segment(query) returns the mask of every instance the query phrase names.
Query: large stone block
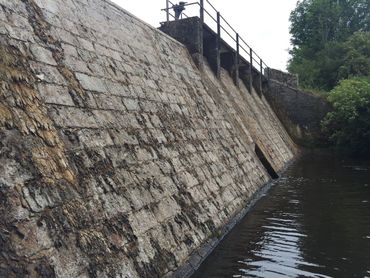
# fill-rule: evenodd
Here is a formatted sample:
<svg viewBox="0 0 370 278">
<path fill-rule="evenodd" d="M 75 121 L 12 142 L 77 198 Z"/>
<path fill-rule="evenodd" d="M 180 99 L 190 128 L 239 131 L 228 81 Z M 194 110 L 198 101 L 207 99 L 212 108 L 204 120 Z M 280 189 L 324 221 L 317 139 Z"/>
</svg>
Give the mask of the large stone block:
<svg viewBox="0 0 370 278">
<path fill-rule="evenodd" d="M 55 85 L 44 83 L 39 83 L 38 88 L 39 92 L 45 103 L 54 104 L 65 105 L 70 106 L 74 106 L 74 103 L 68 91 L 68 88 L 66 87 Z"/>
<path fill-rule="evenodd" d="M 100 78 L 84 74 L 80 73 L 76 73 L 76 76 L 79 81 L 84 89 L 97 92 L 107 92 L 107 88 L 104 80 Z"/>
</svg>

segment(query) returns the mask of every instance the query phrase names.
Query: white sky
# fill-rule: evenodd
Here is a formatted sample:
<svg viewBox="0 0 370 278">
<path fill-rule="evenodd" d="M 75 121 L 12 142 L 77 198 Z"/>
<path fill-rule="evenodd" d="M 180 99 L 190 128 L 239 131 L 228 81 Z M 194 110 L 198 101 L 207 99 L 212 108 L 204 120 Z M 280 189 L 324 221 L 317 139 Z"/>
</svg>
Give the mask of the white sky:
<svg viewBox="0 0 370 278">
<path fill-rule="evenodd" d="M 266 63 L 270 67 L 282 70 L 286 70 L 287 62 L 289 58 L 288 49 L 290 48 L 289 19 L 290 13 L 295 7 L 298 0 L 209 0 L 221 14 L 234 28 L 240 35 Z M 139 18 L 155 27 L 159 27 L 159 22 L 165 21 L 165 13 L 159 10 L 165 7 L 166 0 L 149 0 L 145 1 L 133 0 L 111 0 Z M 199 15 L 189 7 L 185 12 L 190 16 Z M 174 3 L 177 3 L 181 0 L 170 0 Z M 190 3 L 194 0 L 186 0 Z M 207 10 L 212 11 L 208 7 Z"/>
</svg>

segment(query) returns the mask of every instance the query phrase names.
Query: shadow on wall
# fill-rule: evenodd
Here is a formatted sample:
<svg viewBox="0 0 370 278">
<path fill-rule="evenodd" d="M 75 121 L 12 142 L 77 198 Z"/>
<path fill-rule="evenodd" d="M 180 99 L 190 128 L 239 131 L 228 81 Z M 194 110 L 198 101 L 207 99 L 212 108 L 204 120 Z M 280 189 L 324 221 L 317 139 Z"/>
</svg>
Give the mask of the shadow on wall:
<svg viewBox="0 0 370 278">
<path fill-rule="evenodd" d="M 255 152 L 257 156 L 268 173 L 272 179 L 278 179 L 279 177 L 279 176 L 274 169 L 264 154 L 260 147 L 256 144 L 255 145 Z"/>
</svg>

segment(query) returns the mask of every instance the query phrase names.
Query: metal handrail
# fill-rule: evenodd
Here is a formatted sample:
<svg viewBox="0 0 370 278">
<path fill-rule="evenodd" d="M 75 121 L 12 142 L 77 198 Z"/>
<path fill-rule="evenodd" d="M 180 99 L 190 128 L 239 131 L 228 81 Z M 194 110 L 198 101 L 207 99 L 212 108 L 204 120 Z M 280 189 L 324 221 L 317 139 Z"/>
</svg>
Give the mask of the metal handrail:
<svg viewBox="0 0 370 278">
<path fill-rule="evenodd" d="M 206 1 L 213 9 L 216 13 L 220 12 L 209 2 L 211 1 L 206 0 Z"/>
<path fill-rule="evenodd" d="M 237 33 L 237 32 L 228 22 L 221 14 L 221 17 L 226 24 L 226 26 L 227 24 L 229 28 L 235 33 Z"/>
<path fill-rule="evenodd" d="M 227 35 L 229 35 L 230 38 L 235 42 L 236 42 L 235 37 L 236 36 L 231 35 L 222 25 L 221 28 Z"/>
<path fill-rule="evenodd" d="M 243 46 L 240 46 L 241 49 L 245 52 L 246 52 L 246 54 L 250 56 L 250 51 L 249 53 L 246 49 L 245 50 Z"/>
<path fill-rule="evenodd" d="M 231 25 L 219 12 L 213 5 L 209 0 L 199 0 L 189 3 L 185 3 L 184 7 L 188 6 L 197 5 L 200 7 L 200 17 L 204 22 L 204 13 L 217 24 L 219 25 L 218 28 L 219 32 L 224 33 L 230 37 L 235 44 L 236 42 L 236 47 L 237 48 L 233 47 L 234 51 L 242 57 L 247 58 L 240 54 L 239 51 L 240 49 L 246 53 L 249 59 L 245 59 L 250 63 L 250 74 L 252 74 L 251 70 L 254 62 L 260 67 L 255 69 L 260 73 L 260 82 L 262 82 L 262 76 L 266 75 L 263 71 L 265 67 L 265 69 L 269 70 L 268 66 L 262 59 L 249 45 L 238 33 Z M 172 18 L 176 18 L 169 11 L 173 9 L 174 5 L 170 0 L 166 0 L 167 4 L 165 9 L 161 9 L 167 13 L 167 21 L 169 21 L 169 14 Z M 220 18 L 220 22 L 204 7 L 206 2 Z M 226 24 L 227 28 L 226 29 L 222 23 Z M 190 17 L 183 13 L 186 18 Z M 234 33 L 235 34 L 230 34 L 230 30 Z M 168 3 L 169 3 L 173 6 L 169 7 Z M 218 35 L 222 38 L 221 34 Z"/>
<path fill-rule="evenodd" d="M 208 15 L 209 15 L 210 18 L 214 20 L 213 21 L 217 23 L 217 19 L 214 18 L 208 11 L 204 9 L 204 12 Z"/>
</svg>

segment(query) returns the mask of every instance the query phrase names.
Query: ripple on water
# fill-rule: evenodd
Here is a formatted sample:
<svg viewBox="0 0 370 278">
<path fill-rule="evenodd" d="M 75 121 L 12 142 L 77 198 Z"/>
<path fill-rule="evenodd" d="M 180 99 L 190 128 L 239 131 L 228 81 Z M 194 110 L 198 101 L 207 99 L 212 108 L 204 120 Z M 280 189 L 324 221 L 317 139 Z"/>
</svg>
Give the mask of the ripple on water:
<svg viewBox="0 0 370 278">
<path fill-rule="evenodd" d="M 230 277 L 240 278 L 253 277 L 366 277 L 370 278 L 370 262 L 369 258 L 370 250 L 370 227 L 369 208 L 370 193 L 369 189 L 370 171 L 370 162 L 349 162 L 345 159 L 339 159 L 331 157 L 323 158 L 317 155 L 303 159 L 288 170 L 289 175 L 278 180 L 276 184 L 245 218 L 217 248 L 193 277 L 204 278 L 213 277 L 217 278 Z"/>
</svg>

